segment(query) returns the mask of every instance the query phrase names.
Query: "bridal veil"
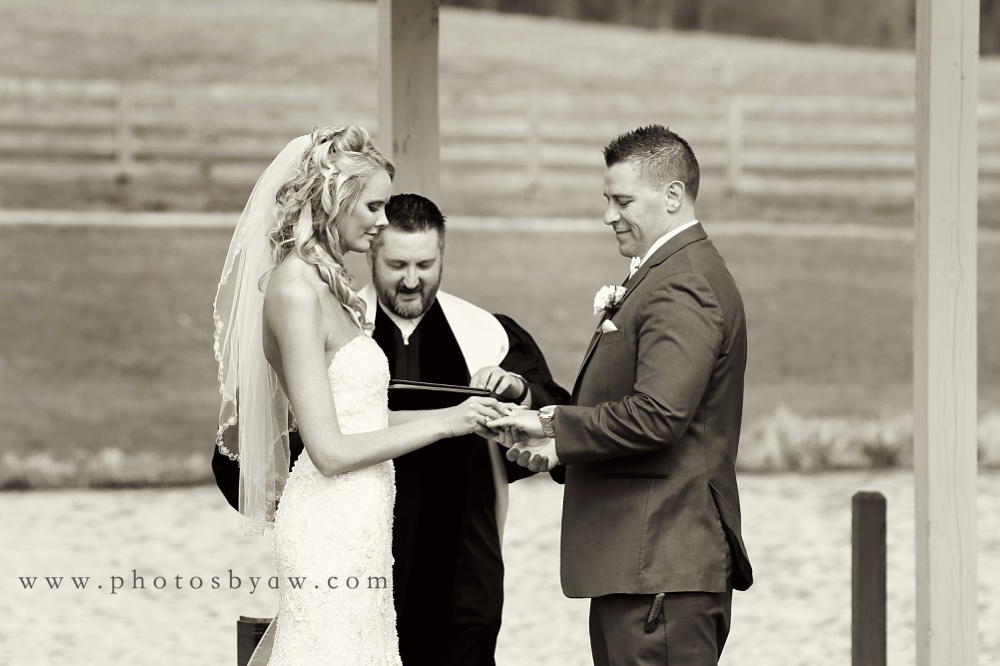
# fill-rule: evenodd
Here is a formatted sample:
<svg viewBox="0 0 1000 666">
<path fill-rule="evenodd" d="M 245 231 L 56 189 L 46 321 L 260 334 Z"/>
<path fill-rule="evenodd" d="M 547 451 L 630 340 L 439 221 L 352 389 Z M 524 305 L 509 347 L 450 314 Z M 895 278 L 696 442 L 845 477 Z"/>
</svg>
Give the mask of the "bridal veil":
<svg viewBox="0 0 1000 666">
<path fill-rule="evenodd" d="M 295 167 L 312 141 L 308 135 L 293 139 L 278 155 L 257 181 L 235 230 L 226 258 L 214 303 L 215 338 L 214 347 L 222 399 L 216 443 L 222 453 L 240 462 L 239 508 L 243 531 L 248 534 L 262 534 L 267 523 L 271 522 L 289 472 L 289 404 L 275 373 L 265 358 L 262 337 L 262 319 L 265 283 L 260 282 L 271 266 L 272 245 L 267 235 L 276 220 L 276 196 L 280 187 L 292 177 Z"/>
</svg>

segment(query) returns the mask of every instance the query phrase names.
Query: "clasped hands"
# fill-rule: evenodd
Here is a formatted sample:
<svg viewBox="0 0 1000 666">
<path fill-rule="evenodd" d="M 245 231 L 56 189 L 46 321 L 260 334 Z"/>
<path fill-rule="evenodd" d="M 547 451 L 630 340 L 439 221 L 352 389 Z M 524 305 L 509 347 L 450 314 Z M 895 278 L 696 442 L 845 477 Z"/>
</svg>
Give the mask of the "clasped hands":
<svg viewBox="0 0 1000 666">
<path fill-rule="evenodd" d="M 508 448 L 506 458 L 534 472 L 550 471 L 559 464 L 555 446 L 555 440 L 544 435 L 537 411 L 514 405 L 505 405 L 501 407 L 502 411 L 506 411 L 506 415 L 487 421 L 484 425 L 489 431 L 487 437 Z"/>
<path fill-rule="evenodd" d="M 544 437 L 537 411 L 527 409 L 519 404 L 499 403 L 493 405 L 493 409 L 502 415 L 498 418 L 484 418 L 482 426 L 477 429 L 477 434 L 497 442 L 508 448 L 507 458 L 534 472 L 549 471 L 559 464 L 553 439 Z M 470 386 L 488 389 L 502 398 L 519 401 L 525 400 L 530 393 L 523 377 L 497 366 L 488 366 L 477 371 L 470 381 Z"/>
</svg>

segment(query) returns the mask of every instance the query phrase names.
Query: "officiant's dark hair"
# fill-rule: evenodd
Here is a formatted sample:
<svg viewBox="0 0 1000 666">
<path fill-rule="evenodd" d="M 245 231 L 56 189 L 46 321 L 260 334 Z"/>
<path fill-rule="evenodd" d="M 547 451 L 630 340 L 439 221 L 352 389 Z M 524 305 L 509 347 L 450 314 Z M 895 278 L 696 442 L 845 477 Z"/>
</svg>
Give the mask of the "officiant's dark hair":
<svg viewBox="0 0 1000 666">
<path fill-rule="evenodd" d="M 385 206 L 385 213 L 389 227 L 405 233 L 413 233 L 434 230 L 438 232 L 439 240 L 439 247 L 443 250 L 445 242 L 446 224 L 446 218 L 432 201 L 418 194 L 394 194 Z M 378 248 L 381 244 L 379 237 L 371 248 L 377 253 Z"/>
<path fill-rule="evenodd" d="M 603 152 L 607 168 L 622 162 L 633 164 L 645 180 L 652 185 L 657 186 L 664 185 L 673 180 L 677 180 L 684 184 L 685 190 L 692 202 L 696 200 L 700 182 L 700 169 L 694 153 L 688 142 L 668 128 L 657 124 L 636 129 L 618 136 L 605 147 Z"/>
</svg>

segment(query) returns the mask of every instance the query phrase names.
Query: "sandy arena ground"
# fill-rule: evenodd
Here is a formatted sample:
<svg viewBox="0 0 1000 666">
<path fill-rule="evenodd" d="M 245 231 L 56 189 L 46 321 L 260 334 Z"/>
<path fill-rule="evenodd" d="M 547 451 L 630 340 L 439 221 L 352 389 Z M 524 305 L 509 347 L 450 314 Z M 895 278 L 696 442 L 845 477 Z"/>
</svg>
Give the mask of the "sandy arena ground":
<svg viewBox="0 0 1000 666">
<path fill-rule="evenodd" d="M 15 666 L 78 665 L 235 665 L 235 623 L 238 615 L 271 616 L 276 606 L 276 592 L 265 587 L 273 571 L 269 540 L 246 540 L 238 531 L 235 515 L 213 487 L 161 490 L 0 493 L 3 533 L 0 565 L 0 664 Z M 850 662 L 851 495 L 858 490 L 880 490 L 888 497 L 888 584 L 889 662 L 897 666 L 914 664 L 914 547 L 912 475 L 906 472 L 845 474 L 744 476 L 741 480 L 746 538 L 758 579 L 751 591 L 734 594 L 733 628 L 721 663 L 726 666 L 846 664 Z M 514 484 L 506 538 L 507 600 L 497 656 L 499 664 L 515 666 L 549 665 L 572 666 L 590 663 L 586 625 L 587 601 L 564 599 L 558 585 L 558 531 L 561 488 L 542 477 Z M 1000 665 L 1000 474 L 981 475 L 979 486 L 979 582 L 980 666 Z M 43 577 L 65 576 L 59 590 L 49 589 Z M 19 577 L 40 576 L 33 589 L 25 590 Z M 70 576 L 89 577 L 86 589 L 76 589 Z M 133 589 L 133 571 L 143 579 L 146 590 Z M 239 589 L 230 590 L 229 570 L 241 580 Z M 330 593 L 363 593 L 364 586 L 355 591 L 341 589 Z M 211 589 L 211 577 L 218 576 L 220 589 Z M 249 577 L 262 577 L 255 592 Z"/>
</svg>

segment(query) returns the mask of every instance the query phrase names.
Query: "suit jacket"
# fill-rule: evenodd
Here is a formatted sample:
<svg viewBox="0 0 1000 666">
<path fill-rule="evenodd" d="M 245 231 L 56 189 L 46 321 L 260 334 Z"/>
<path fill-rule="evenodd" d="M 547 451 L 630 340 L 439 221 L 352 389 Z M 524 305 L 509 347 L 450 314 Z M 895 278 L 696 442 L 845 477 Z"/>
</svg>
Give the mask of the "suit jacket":
<svg viewBox="0 0 1000 666">
<path fill-rule="evenodd" d="M 641 594 L 688 591 L 721 592 L 729 585 L 744 590 L 752 583 L 752 572 L 742 539 L 735 465 L 741 424 L 747 344 L 744 310 L 740 293 L 723 260 L 699 223 L 677 235 L 656 251 L 627 282 L 625 297 L 609 318 L 618 330 L 594 334 L 574 387 L 571 406 L 557 408 L 553 419 L 558 457 L 566 465 L 561 548 L 562 587 L 568 597 L 593 597 L 616 593 Z"/>
</svg>

